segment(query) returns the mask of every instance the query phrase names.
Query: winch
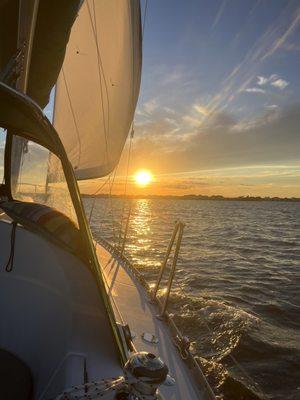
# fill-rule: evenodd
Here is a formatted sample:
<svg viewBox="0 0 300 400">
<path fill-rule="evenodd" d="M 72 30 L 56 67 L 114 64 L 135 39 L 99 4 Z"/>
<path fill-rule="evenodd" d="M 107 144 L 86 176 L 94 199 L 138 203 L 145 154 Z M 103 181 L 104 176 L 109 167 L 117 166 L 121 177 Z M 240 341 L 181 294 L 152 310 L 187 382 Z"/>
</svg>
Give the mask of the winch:
<svg viewBox="0 0 300 400">
<path fill-rule="evenodd" d="M 131 356 L 125 365 L 125 372 L 128 384 L 128 399 L 132 399 L 141 397 L 144 399 L 157 399 L 157 390 L 159 386 L 165 382 L 168 374 L 168 367 L 160 358 L 151 353 L 145 352 L 138 352 Z M 127 397 L 119 397 L 123 399 Z"/>
<path fill-rule="evenodd" d="M 87 383 L 83 385 L 75 386 L 63 392 L 55 400 L 91 399 L 96 400 L 104 399 L 131 400 L 158 400 L 160 397 L 158 393 L 158 387 L 166 381 L 168 376 L 168 367 L 159 357 L 151 353 L 145 352 L 136 352 L 130 356 L 124 367 L 125 375 L 120 377 L 92 382 Z"/>
</svg>

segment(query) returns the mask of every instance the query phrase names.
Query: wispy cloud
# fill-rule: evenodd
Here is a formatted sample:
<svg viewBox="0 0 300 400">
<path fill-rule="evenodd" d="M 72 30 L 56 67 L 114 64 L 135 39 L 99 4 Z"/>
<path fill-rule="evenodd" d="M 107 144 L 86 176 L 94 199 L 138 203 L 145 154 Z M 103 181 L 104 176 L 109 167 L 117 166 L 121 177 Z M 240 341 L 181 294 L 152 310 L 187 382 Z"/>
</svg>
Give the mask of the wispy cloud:
<svg viewBox="0 0 300 400">
<path fill-rule="evenodd" d="M 212 25 L 212 28 L 215 28 L 216 24 L 217 25 L 221 18 L 224 12 L 226 6 L 227 0 L 223 0 L 220 7 L 219 8 L 215 18 Z"/>
<path fill-rule="evenodd" d="M 244 92 L 253 93 L 258 93 L 263 94 L 267 92 L 263 89 L 255 87 L 251 87 L 253 88 L 247 88 L 243 90 Z"/>
<path fill-rule="evenodd" d="M 257 76 L 257 84 L 259 85 L 263 85 L 267 84 L 268 80 L 266 77 L 261 76 Z"/>
<path fill-rule="evenodd" d="M 151 116 L 158 107 L 159 105 L 158 100 L 155 98 L 153 98 L 145 102 L 141 105 L 139 107 L 136 111 L 136 115 L 140 116 L 147 117 Z"/>
<path fill-rule="evenodd" d="M 158 106 L 158 102 L 157 99 L 152 99 L 147 102 L 143 104 L 143 108 L 146 113 L 151 114 L 156 110 Z"/>
<path fill-rule="evenodd" d="M 234 66 L 232 70 L 222 82 L 218 92 L 211 100 L 207 106 L 210 112 L 218 110 L 236 99 L 237 95 L 247 89 L 255 77 L 262 63 L 271 56 L 284 45 L 286 41 L 295 30 L 299 23 L 300 15 L 300 8 L 297 9 L 296 13 L 289 7 L 285 7 L 281 13 L 266 29 L 264 33 L 260 36 L 238 64 Z M 260 76 L 259 82 L 266 84 L 264 77 Z M 273 74 L 272 79 L 281 79 Z"/>
<path fill-rule="evenodd" d="M 257 84 L 261 86 L 271 85 L 282 90 L 286 88 L 289 84 L 289 82 L 281 78 L 276 74 L 273 74 L 268 77 L 261 76 L 257 76 Z"/>
<path fill-rule="evenodd" d="M 272 105 L 265 105 L 265 108 L 270 110 L 274 110 L 278 108 L 278 105 L 274 104 L 270 104 Z"/>
<path fill-rule="evenodd" d="M 182 76 L 182 72 L 177 69 L 174 70 L 169 72 L 165 74 L 164 79 L 163 77 L 162 83 L 163 85 L 167 85 L 180 81 L 183 75 Z"/>
<path fill-rule="evenodd" d="M 274 74 L 273 74 L 268 77 L 261 76 L 257 76 L 257 84 L 261 86 L 266 85 L 271 82 L 279 78 L 278 75 Z"/>
<path fill-rule="evenodd" d="M 205 116 L 208 116 L 209 114 L 209 110 L 205 107 L 201 105 L 197 104 L 194 104 L 193 107 L 197 112 Z"/>
<path fill-rule="evenodd" d="M 282 47 L 284 50 L 297 52 L 300 51 L 300 44 L 294 43 L 287 43 L 282 46 Z"/>
<path fill-rule="evenodd" d="M 183 122 L 187 123 L 189 126 L 194 127 L 199 127 L 201 124 L 201 120 L 198 118 L 193 117 L 189 115 L 186 115 L 182 117 Z"/>
<path fill-rule="evenodd" d="M 174 109 L 170 108 L 171 107 L 164 106 L 163 109 L 166 113 L 174 115 L 176 113 Z"/>
<path fill-rule="evenodd" d="M 276 52 L 280 47 L 284 47 L 285 43 L 288 38 L 296 29 L 299 25 L 300 21 L 300 7 L 299 7 L 296 12 L 290 24 L 286 29 L 281 36 L 276 38 L 271 45 L 269 51 L 263 56 L 263 60 L 264 59 L 270 56 Z"/>
<path fill-rule="evenodd" d="M 286 88 L 289 84 L 290 83 L 285 80 L 280 78 L 279 79 L 275 79 L 277 80 L 271 82 L 271 85 L 282 90 Z"/>
<path fill-rule="evenodd" d="M 146 156 L 150 169 L 158 165 L 161 172 L 175 172 L 184 170 L 203 169 L 234 166 L 273 163 L 282 164 L 287 161 L 291 163 L 299 159 L 300 136 L 299 138 L 300 109 L 298 105 L 284 110 L 278 108 L 271 104 L 260 117 L 252 120 L 238 120 L 231 114 L 224 112 L 213 113 L 202 122 L 191 115 L 187 115 L 182 118 L 182 124 L 185 123 L 185 136 L 181 133 L 174 134 L 174 125 L 168 121 L 163 120 L 158 124 L 145 124 L 135 129 L 143 131 L 143 141 L 137 140 L 135 146 L 135 157 L 140 160 L 141 165 Z M 154 131 L 156 135 L 152 136 Z"/>
</svg>

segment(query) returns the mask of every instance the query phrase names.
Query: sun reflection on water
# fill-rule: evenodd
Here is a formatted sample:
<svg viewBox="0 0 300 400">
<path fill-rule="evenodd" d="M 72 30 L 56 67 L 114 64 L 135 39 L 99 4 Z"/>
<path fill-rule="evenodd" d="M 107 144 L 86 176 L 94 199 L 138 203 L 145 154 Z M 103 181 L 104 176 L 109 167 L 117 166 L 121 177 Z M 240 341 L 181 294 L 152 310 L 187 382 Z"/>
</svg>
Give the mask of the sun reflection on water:
<svg viewBox="0 0 300 400">
<path fill-rule="evenodd" d="M 136 243 L 135 247 L 132 243 L 133 248 L 140 248 L 142 245 L 144 250 L 149 250 L 151 241 L 150 239 L 151 233 L 151 210 L 150 205 L 148 199 L 139 199 L 135 202 L 131 220 L 130 228 L 132 233 L 136 239 Z"/>
<path fill-rule="evenodd" d="M 154 233 L 153 228 L 154 228 L 153 223 L 154 222 L 152 206 L 150 199 L 138 199 L 134 201 L 132 209 L 128 239 L 127 249 L 131 259 L 138 267 L 157 268 L 160 264 L 160 260 L 153 256 L 155 252 L 155 248 L 153 238 Z"/>
</svg>

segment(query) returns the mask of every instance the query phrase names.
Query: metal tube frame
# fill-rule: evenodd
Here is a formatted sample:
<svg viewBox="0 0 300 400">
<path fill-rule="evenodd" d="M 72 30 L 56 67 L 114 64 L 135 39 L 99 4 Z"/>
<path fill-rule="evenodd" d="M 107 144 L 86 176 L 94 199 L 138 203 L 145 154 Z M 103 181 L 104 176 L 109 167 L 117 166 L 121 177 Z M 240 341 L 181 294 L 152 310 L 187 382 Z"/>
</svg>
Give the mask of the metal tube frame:
<svg viewBox="0 0 300 400">
<path fill-rule="evenodd" d="M 152 293 L 152 300 L 156 300 L 157 294 L 162 277 L 167 265 L 176 237 L 177 235 L 177 238 L 172 265 L 167 285 L 167 289 L 166 293 L 159 318 L 164 318 L 168 304 L 171 289 L 176 269 L 183 233 L 184 227 L 185 225 L 181 221 L 177 221 L 175 225 L 167 250 L 167 251 L 160 270 L 155 287 Z"/>
</svg>

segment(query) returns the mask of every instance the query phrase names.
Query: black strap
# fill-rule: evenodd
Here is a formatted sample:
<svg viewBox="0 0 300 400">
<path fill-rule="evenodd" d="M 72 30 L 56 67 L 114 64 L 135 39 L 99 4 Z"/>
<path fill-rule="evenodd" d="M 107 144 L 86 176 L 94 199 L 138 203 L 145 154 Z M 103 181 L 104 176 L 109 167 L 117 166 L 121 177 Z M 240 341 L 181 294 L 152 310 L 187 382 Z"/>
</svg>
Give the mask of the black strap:
<svg viewBox="0 0 300 400">
<path fill-rule="evenodd" d="M 12 223 L 11 236 L 11 245 L 9 258 L 5 268 L 6 272 L 11 272 L 13 268 L 14 257 L 15 247 L 15 243 L 16 231 L 17 223 L 15 222 Z"/>
</svg>

